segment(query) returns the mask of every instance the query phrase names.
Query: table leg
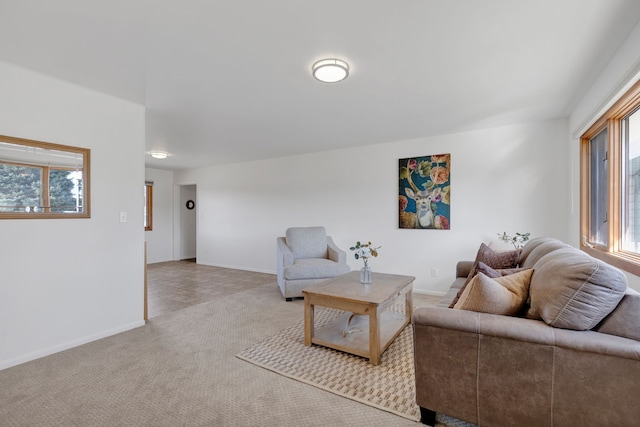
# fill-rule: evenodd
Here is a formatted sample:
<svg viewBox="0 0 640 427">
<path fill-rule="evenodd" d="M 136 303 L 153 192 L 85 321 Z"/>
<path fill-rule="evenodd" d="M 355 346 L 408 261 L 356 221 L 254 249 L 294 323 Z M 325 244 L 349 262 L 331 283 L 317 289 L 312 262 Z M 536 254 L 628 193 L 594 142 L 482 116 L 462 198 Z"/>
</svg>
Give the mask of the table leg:
<svg viewBox="0 0 640 427">
<path fill-rule="evenodd" d="M 411 323 L 412 319 L 413 306 L 412 289 L 409 289 L 409 290 L 406 295 L 405 304 L 405 312 L 408 323 Z"/>
<path fill-rule="evenodd" d="M 374 365 L 378 365 L 380 362 L 380 350 L 381 348 L 380 341 L 379 308 L 376 306 L 369 310 L 369 362 Z"/>
<path fill-rule="evenodd" d="M 311 346 L 314 333 L 314 305 L 310 303 L 310 299 L 305 298 L 304 305 L 304 343 L 307 346 Z"/>
</svg>

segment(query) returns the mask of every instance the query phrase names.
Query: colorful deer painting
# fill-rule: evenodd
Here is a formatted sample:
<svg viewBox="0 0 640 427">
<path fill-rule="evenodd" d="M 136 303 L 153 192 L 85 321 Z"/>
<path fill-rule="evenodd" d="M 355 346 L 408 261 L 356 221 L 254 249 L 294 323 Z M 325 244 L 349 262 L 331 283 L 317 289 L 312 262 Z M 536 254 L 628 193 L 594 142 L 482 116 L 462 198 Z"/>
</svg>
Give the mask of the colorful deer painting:
<svg viewBox="0 0 640 427">
<path fill-rule="evenodd" d="M 450 229 L 450 154 L 437 155 L 403 159 L 399 160 L 399 228 L 432 229 Z"/>
</svg>

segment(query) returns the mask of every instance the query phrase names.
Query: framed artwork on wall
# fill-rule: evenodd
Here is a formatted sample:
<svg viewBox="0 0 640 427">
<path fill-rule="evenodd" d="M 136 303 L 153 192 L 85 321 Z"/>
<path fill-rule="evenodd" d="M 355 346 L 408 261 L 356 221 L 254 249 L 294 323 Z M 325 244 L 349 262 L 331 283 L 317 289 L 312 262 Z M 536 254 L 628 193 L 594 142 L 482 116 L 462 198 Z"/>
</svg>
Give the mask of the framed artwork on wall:
<svg viewBox="0 0 640 427">
<path fill-rule="evenodd" d="M 418 229 L 441 229 L 446 230 L 450 229 L 450 154 L 440 154 L 400 159 L 399 160 L 399 228 Z"/>
</svg>

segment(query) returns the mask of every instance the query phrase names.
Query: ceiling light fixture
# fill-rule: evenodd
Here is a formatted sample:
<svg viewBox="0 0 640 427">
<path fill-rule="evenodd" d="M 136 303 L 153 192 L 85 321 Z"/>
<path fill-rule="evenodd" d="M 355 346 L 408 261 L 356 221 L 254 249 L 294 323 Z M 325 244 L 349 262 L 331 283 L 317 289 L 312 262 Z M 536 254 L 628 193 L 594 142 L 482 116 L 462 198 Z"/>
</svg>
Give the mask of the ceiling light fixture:
<svg viewBox="0 0 640 427">
<path fill-rule="evenodd" d="M 329 83 L 333 83 L 341 81 L 347 78 L 349 74 L 349 65 L 344 61 L 337 59 L 324 59 L 316 62 L 312 65 L 312 73 L 315 78 L 320 81 Z"/>
<path fill-rule="evenodd" d="M 148 154 L 152 155 L 150 156 L 157 159 L 165 159 L 168 157 L 168 153 L 167 152 L 159 151 L 152 151 Z"/>
</svg>

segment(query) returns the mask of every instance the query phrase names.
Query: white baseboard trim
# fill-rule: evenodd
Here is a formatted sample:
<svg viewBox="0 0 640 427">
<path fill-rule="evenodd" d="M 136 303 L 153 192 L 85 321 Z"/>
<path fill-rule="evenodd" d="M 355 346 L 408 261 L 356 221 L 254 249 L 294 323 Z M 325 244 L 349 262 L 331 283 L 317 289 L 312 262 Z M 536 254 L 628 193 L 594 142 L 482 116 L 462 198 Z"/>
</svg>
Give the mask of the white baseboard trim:
<svg viewBox="0 0 640 427">
<path fill-rule="evenodd" d="M 445 295 L 447 293 L 445 292 L 440 291 L 436 291 L 417 289 L 413 289 L 413 293 L 415 294 L 419 294 L 433 296 L 437 296 L 441 297 Z"/>
<path fill-rule="evenodd" d="M 140 320 L 132 323 L 81 338 L 51 347 L 20 356 L 12 359 L 0 361 L 0 370 L 6 369 L 15 366 L 56 353 L 94 341 L 139 327 L 145 325 L 145 320 Z"/>
<path fill-rule="evenodd" d="M 198 264 L 215 267 L 232 269 L 237 270 L 241 270 L 259 273 L 262 273 L 276 275 L 276 271 L 270 270 L 254 269 L 245 267 L 231 266 L 233 265 L 216 264 L 201 262 L 197 262 Z M 425 290 L 413 288 L 413 294 L 420 294 L 432 296 L 436 296 L 443 297 L 447 292 L 439 291 Z"/>
<path fill-rule="evenodd" d="M 255 269 L 251 268 L 234 266 L 221 264 L 214 264 L 196 261 L 198 263 L 197 264 L 214 267 L 224 268 L 254 272 L 259 273 L 271 274 L 275 276 L 277 271 L 269 270 Z"/>
</svg>

